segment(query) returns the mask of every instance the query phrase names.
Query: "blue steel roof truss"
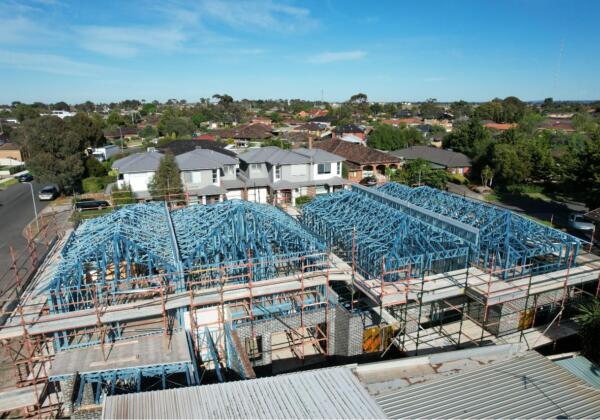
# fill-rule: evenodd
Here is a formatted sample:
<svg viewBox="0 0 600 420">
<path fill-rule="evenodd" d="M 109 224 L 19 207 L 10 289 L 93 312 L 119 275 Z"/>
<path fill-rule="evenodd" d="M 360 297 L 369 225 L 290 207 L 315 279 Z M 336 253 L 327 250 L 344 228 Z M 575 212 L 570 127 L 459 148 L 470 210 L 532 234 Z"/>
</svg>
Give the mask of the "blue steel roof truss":
<svg viewBox="0 0 600 420">
<path fill-rule="evenodd" d="M 425 223 L 399 210 L 381 203 L 357 192 L 345 191 L 325 196 L 320 196 L 303 207 L 303 223 L 311 230 L 324 237 L 327 242 L 343 251 L 348 259 L 351 252 L 354 235 L 356 263 L 362 274 L 371 277 L 381 276 L 383 263 L 386 272 L 397 272 L 391 276 L 386 276 L 386 281 L 402 277 L 400 270 L 410 268 L 412 277 L 422 275 L 431 270 L 434 262 L 444 260 L 448 263 L 447 267 L 457 268 L 465 265 L 468 247 L 462 239 L 437 227 Z"/>
<path fill-rule="evenodd" d="M 550 271 L 566 267 L 575 261 L 581 244 L 579 239 L 502 208 L 425 186 L 413 188 L 397 183 L 388 183 L 378 188 L 378 191 L 406 201 L 420 207 L 480 229 L 478 243 L 472 243 L 472 260 L 487 269 L 503 270 L 503 276 L 506 278 L 534 273 Z"/>
<path fill-rule="evenodd" d="M 66 311 L 93 307 L 94 301 L 110 303 L 110 299 L 121 290 L 128 290 L 139 287 L 132 283 L 133 279 L 142 280 L 146 283 L 159 282 L 155 274 L 160 274 L 169 283 L 176 283 L 178 290 L 185 290 L 184 280 L 194 279 L 190 273 L 203 267 L 215 278 L 221 277 L 220 267 L 229 266 L 225 274 L 230 276 L 247 272 L 247 264 L 250 260 L 253 280 L 259 280 L 273 277 L 284 271 L 297 271 L 300 266 L 300 255 L 321 254 L 306 261 L 305 266 L 323 260 L 324 242 L 308 232 L 294 219 L 277 208 L 243 201 L 233 200 L 208 206 L 193 206 L 169 212 L 164 203 L 138 204 L 124 207 L 104 216 L 84 222 L 72 233 L 62 251 L 62 258 L 49 288 L 49 300 L 53 311 Z M 280 261 L 287 257 L 292 261 L 286 265 Z"/>
</svg>

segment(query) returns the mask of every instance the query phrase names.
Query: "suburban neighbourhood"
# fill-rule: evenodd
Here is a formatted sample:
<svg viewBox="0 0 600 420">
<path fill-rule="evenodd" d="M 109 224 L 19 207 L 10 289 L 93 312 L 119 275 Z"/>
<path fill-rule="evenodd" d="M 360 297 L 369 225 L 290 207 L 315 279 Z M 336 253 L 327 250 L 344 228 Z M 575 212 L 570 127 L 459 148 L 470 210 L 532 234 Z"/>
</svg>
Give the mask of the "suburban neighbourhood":
<svg viewBox="0 0 600 420">
<path fill-rule="evenodd" d="M 0 418 L 147 419 L 293 419 L 600 418 L 600 96 L 597 22 L 600 4 L 578 0 L 568 7 L 555 1 L 397 3 L 262 1 L 75 2 L 71 0 L 10 0 L 0 6 L 0 204 Z"/>
</svg>

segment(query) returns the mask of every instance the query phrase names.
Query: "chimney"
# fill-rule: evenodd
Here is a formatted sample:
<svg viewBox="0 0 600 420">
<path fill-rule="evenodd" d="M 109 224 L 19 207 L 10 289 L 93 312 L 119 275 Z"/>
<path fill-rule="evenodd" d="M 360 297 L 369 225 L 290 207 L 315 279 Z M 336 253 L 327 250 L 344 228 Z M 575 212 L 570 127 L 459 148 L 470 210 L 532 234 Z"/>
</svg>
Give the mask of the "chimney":
<svg viewBox="0 0 600 420">
<path fill-rule="evenodd" d="M 308 138 L 308 149 L 312 149 L 312 144 L 313 140 L 312 135 L 309 135 Z"/>
</svg>

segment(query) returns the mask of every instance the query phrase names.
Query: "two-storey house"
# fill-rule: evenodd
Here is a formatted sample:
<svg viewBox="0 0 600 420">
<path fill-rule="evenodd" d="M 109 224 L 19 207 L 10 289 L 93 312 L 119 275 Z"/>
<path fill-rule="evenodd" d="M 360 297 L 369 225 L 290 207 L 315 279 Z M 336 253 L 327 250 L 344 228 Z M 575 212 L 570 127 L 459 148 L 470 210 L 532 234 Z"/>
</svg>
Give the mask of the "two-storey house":
<svg viewBox="0 0 600 420">
<path fill-rule="evenodd" d="M 285 150 L 275 147 L 264 147 L 251 150 L 239 155 L 240 165 L 240 176 L 245 182 L 249 200 L 251 196 L 270 197 L 274 203 L 287 204 L 294 204 L 297 197 L 305 195 L 313 195 L 336 191 L 344 187 L 348 182 L 342 178 L 342 166 L 343 158 L 323 150 L 302 148 L 291 150 Z"/>
<path fill-rule="evenodd" d="M 238 159 L 232 157 L 212 150 L 199 148 L 176 156 L 176 161 L 179 167 L 184 190 L 187 196 L 188 203 L 200 203 L 205 204 L 223 200 L 224 197 L 228 197 L 228 192 L 224 185 L 224 181 L 236 181 L 236 174 L 238 166 Z M 242 198 L 240 196 L 231 198 Z"/>
</svg>

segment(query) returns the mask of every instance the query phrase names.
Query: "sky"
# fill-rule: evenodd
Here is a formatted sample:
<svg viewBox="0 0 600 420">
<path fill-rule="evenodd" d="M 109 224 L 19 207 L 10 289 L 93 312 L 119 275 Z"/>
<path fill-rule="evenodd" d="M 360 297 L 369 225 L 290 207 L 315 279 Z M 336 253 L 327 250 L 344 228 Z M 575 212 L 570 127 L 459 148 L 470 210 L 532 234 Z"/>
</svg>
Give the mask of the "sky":
<svg viewBox="0 0 600 420">
<path fill-rule="evenodd" d="M 267 0 L 159 0 L 0 0 L 0 102 L 111 102 L 130 98 L 161 101 L 172 98 L 194 101 L 217 93 L 228 94 L 237 99 L 298 98 L 310 100 L 344 101 L 357 92 L 366 93 L 370 101 L 419 101 L 424 99 L 482 101 L 513 95 L 525 100 L 539 100 L 549 97 L 566 100 L 600 100 L 600 1 L 592 0 L 447 0 L 431 1 Z"/>
</svg>

